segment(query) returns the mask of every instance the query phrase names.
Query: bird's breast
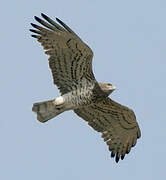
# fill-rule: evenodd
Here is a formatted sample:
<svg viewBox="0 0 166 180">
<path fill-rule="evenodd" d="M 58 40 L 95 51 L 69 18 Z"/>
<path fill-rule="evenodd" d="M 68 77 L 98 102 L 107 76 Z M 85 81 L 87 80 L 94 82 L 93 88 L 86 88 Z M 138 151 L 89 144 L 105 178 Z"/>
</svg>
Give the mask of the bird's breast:
<svg viewBox="0 0 166 180">
<path fill-rule="evenodd" d="M 75 109 L 80 107 L 87 106 L 93 103 L 94 103 L 102 98 L 103 98 L 102 94 L 99 92 L 95 90 L 94 92 L 94 90 L 95 86 L 93 85 L 91 86 L 87 86 L 87 87 L 85 86 L 81 88 L 76 89 L 78 90 L 71 91 L 71 92 L 64 95 L 63 94 L 65 101 L 66 105 L 71 109 Z"/>
</svg>

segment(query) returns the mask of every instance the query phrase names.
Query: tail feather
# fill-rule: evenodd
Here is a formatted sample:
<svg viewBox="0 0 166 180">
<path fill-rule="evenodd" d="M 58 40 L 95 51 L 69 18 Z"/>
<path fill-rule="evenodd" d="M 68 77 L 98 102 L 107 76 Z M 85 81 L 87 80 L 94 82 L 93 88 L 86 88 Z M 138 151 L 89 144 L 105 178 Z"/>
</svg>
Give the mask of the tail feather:
<svg viewBox="0 0 166 180">
<path fill-rule="evenodd" d="M 55 100 L 51 100 L 42 102 L 36 103 L 34 103 L 32 109 L 33 112 L 37 113 L 37 120 L 38 120 L 43 123 L 51 119 L 65 111 L 63 107 L 57 106 L 52 102 Z"/>
</svg>

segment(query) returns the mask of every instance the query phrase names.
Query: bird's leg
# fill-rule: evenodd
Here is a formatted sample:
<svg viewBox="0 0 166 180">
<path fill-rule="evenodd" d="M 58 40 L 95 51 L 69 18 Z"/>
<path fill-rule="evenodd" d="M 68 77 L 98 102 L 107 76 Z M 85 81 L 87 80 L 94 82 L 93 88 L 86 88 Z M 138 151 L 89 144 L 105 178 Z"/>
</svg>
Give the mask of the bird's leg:
<svg viewBox="0 0 166 180">
<path fill-rule="evenodd" d="M 53 103 L 55 104 L 53 105 L 59 106 L 64 104 L 64 99 L 61 95 L 60 97 L 56 98 Z"/>
</svg>

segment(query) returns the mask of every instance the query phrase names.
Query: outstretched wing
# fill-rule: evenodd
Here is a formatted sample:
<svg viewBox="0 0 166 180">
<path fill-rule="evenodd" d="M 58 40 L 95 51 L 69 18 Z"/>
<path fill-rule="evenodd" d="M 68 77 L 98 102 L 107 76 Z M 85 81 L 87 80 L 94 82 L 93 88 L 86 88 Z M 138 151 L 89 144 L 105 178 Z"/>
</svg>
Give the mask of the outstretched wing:
<svg viewBox="0 0 166 180">
<path fill-rule="evenodd" d="M 130 109 L 126 107 L 119 104 L 107 97 L 107 98 L 100 102 L 89 106 L 74 110 L 75 113 L 82 118 L 87 121 L 89 125 L 95 129 L 97 131 L 102 133 L 102 136 L 106 142 L 109 147 L 109 149 L 112 153 L 111 152 L 111 157 L 117 156 L 116 157 L 115 159 L 117 163 L 118 162 L 120 158 L 124 159 L 125 154 L 129 153 L 131 148 L 131 147 L 135 146 L 137 140 L 141 135 L 141 133 L 138 125 L 136 121 L 136 118 L 134 112 Z"/>
<path fill-rule="evenodd" d="M 36 29 L 30 29 L 31 32 L 36 33 L 36 35 L 32 35 L 32 37 L 36 38 L 41 44 L 46 51 L 44 52 L 51 57 L 49 57 L 49 66 L 52 72 L 54 82 L 58 87 L 62 94 L 69 92 L 75 88 L 76 90 L 78 85 L 82 85 L 82 81 L 86 79 L 91 82 L 95 82 L 95 78 L 92 71 L 92 64 L 93 52 L 67 25 L 57 18 L 55 19 L 63 26 L 61 26 L 45 15 L 41 14 L 45 21 L 35 16 L 35 19 L 45 27 L 45 28 L 32 23 L 30 24 Z"/>
</svg>

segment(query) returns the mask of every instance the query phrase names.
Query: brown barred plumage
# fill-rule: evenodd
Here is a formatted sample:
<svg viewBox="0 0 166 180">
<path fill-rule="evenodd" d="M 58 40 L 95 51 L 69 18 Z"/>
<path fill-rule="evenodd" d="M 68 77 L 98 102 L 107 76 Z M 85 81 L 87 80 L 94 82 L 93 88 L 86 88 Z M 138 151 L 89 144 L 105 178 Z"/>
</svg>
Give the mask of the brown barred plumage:
<svg viewBox="0 0 166 180">
<path fill-rule="evenodd" d="M 35 16 L 35 19 L 45 27 L 34 24 L 30 24 L 36 29 L 30 29 L 31 32 L 36 34 L 31 36 L 35 38 L 40 42 L 44 49 L 46 54 L 49 55 L 49 64 L 52 74 L 54 83 L 58 88 L 60 90 L 61 96 L 53 100 L 37 103 L 34 104 L 32 110 L 37 113 L 37 119 L 41 122 L 45 122 L 63 112 L 69 110 L 74 110 L 75 113 L 86 121 L 87 121 L 90 126 L 97 131 L 102 133 L 102 136 L 106 142 L 111 152 L 111 157 L 115 157 L 116 162 L 124 158 L 125 154 L 129 153 L 131 148 L 135 145 L 137 140 L 141 135 L 141 134 L 134 112 L 130 109 L 115 102 L 108 97 L 113 91 L 115 88 L 112 84 L 98 83 L 95 78 L 92 69 L 92 64 L 93 52 L 67 25 L 57 18 L 58 23 L 57 23 L 45 15 L 41 14 L 45 21 Z"/>
</svg>

